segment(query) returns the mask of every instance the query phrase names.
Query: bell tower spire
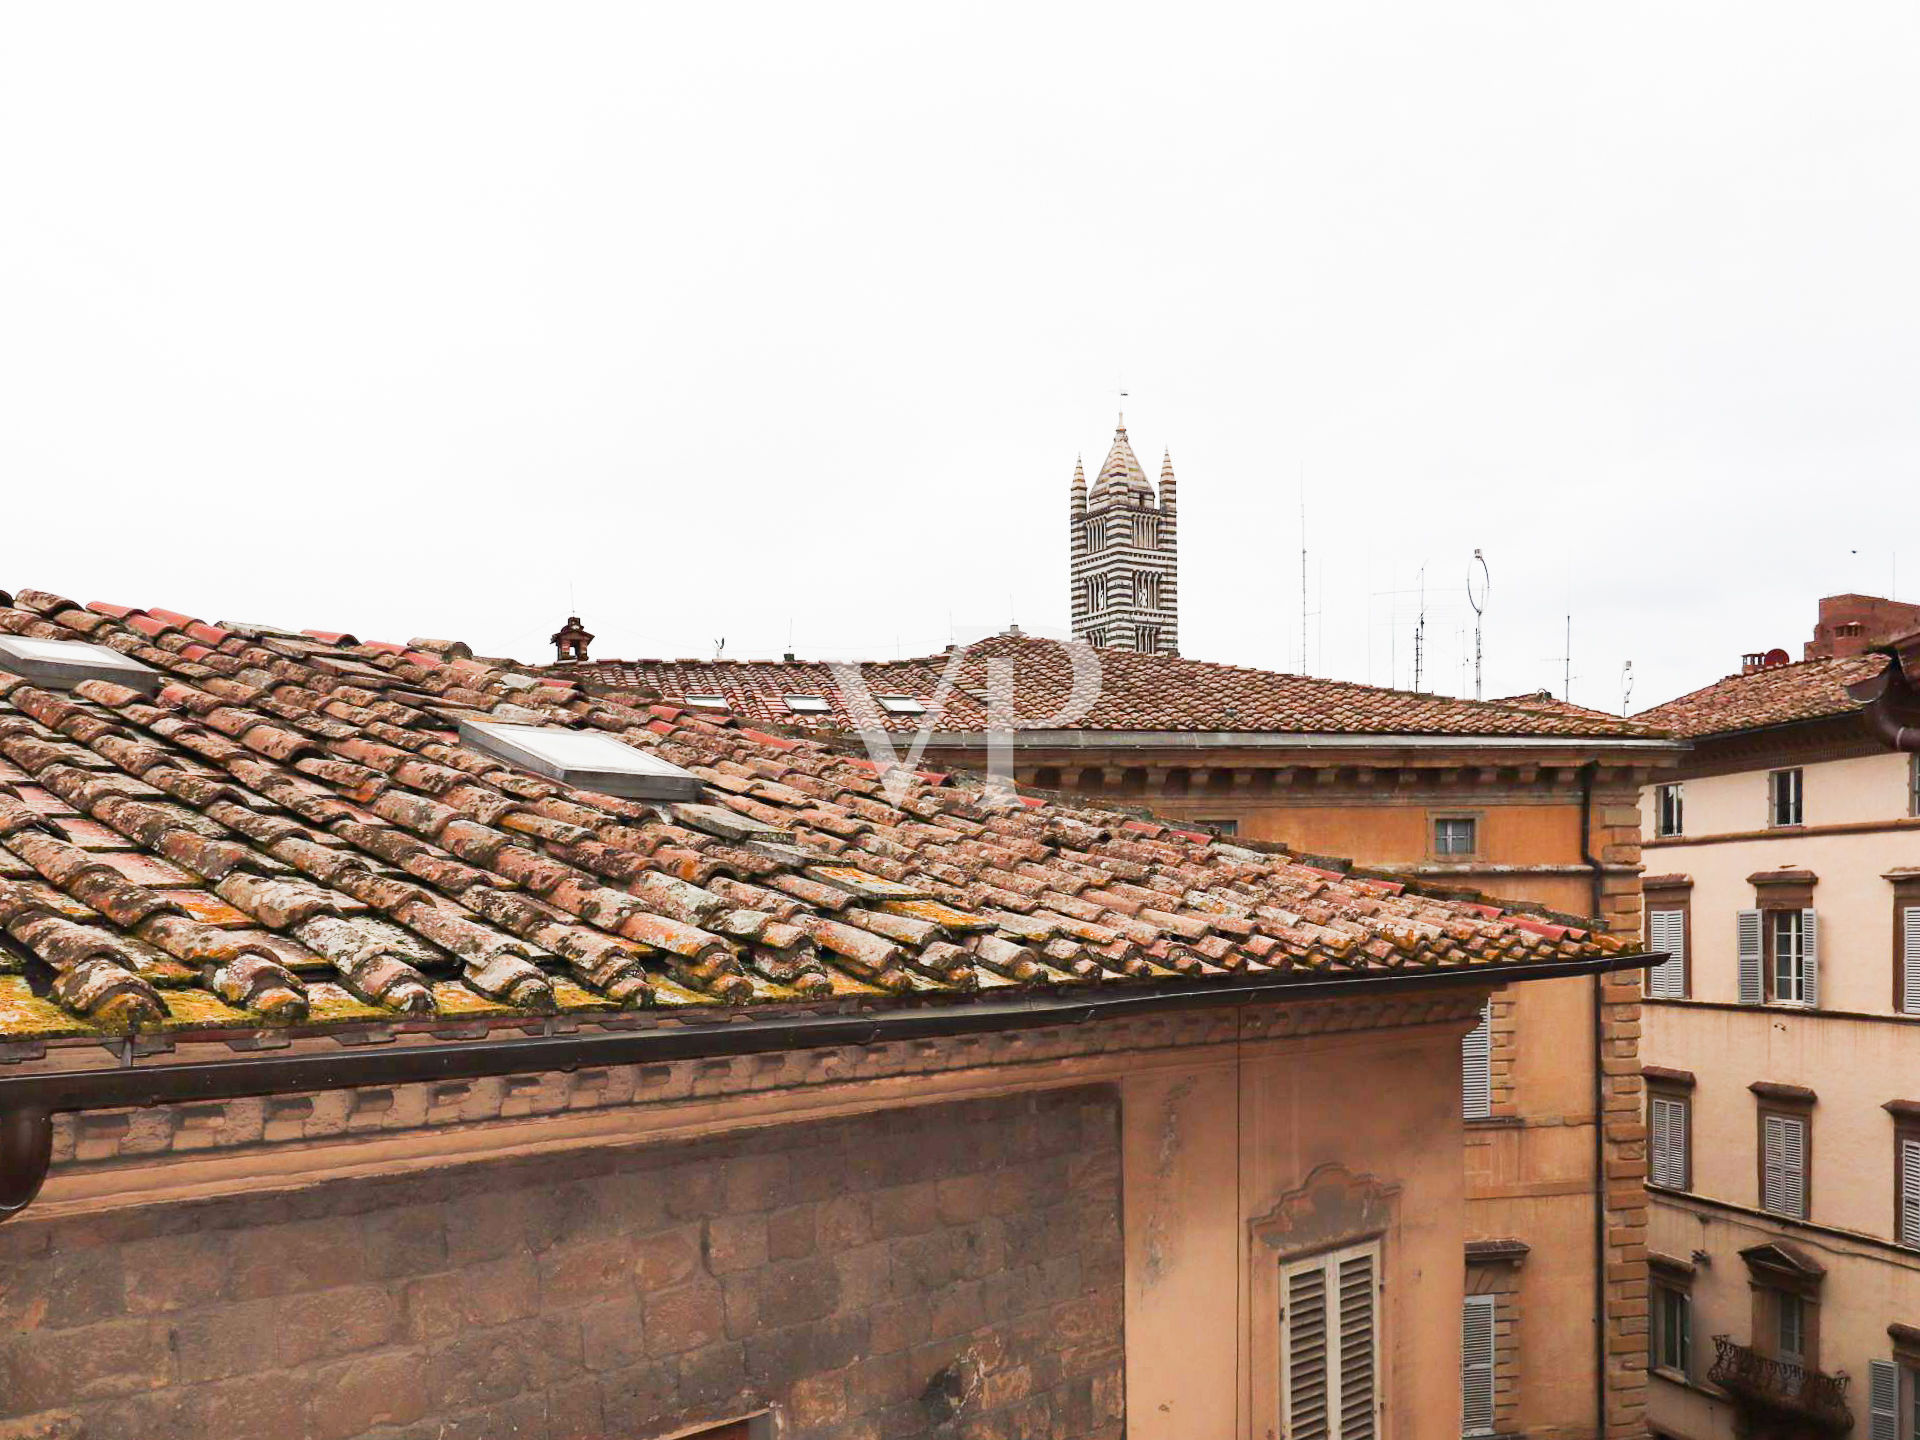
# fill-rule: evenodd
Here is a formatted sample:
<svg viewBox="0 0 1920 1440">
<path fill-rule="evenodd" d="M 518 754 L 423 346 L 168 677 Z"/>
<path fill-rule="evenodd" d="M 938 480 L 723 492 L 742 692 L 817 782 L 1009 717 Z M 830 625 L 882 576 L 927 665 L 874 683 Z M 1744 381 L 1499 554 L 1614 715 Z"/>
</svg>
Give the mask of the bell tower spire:
<svg viewBox="0 0 1920 1440">
<path fill-rule="evenodd" d="M 1071 494 L 1071 610 L 1075 638 L 1103 648 L 1149 653 L 1178 654 L 1176 507 L 1170 451 L 1166 454 L 1157 492 L 1132 449 L 1122 412 L 1108 453 L 1089 488 L 1078 462 Z"/>
</svg>

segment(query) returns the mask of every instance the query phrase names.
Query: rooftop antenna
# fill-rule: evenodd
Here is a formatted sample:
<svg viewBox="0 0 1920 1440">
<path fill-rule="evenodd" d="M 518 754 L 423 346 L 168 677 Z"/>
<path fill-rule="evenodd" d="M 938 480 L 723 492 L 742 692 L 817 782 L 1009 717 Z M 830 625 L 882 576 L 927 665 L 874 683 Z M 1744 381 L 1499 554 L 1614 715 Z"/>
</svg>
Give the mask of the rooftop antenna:
<svg viewBox="0 0 1920 1440">
<path fill-rule="evenodd" d="M 721 657 L 724 651 L 724 647 L 726 642 L 724 637 L 717 637 L 714 642 L 714 660 L 718 661 Z"/>
<path fill-rule="evenodd" d="M 1621 680 L 1622 687 L 1621 704 L 1621 714 L 1623 718 L 1627 715 L 1633 684 L 1633 661 L 1629 659 L 1624 662 Z"/>
<path fill-rule="evenodd" d="M 1477 547 L 1473 553 L 1473 561 L 1470 565 L 1467 587 L 1468 598 L 1476 616 L 1474 628 L 1474 699 L 1483 699 L 1482 657 L 1482 619 L 1490 585 L 1490 573 L 1481 550 Z"/>
<path fill-rule="evenodd" d="M 1423 693 L 1424 662 L 1424 633 L 1426 621 L 1426 613 L 1424 591 L 1424 564 L 1419 573 L 1419 609 L 1414 635 L 1414 667 L 1413 690 L 1417 693 Z"/>
<path fill-rule="evenodd" d="M 1303 675 L 1310 673 L 1307 654 L 1308 642 L 1308 562 L 1306 508 L 1304 494 L 1304 466 L 1302 463 L 1300 478 L 1301 576 L 1301 641 L 1299 673 Z"/>
<path fill-rule="evenodd" d="M 1565 621 L 1565 642 L 1563 654 L 1563 700 L 1570 703 L 1571 657 L 1571 617 L 1569 612 Z"/>
</svg>

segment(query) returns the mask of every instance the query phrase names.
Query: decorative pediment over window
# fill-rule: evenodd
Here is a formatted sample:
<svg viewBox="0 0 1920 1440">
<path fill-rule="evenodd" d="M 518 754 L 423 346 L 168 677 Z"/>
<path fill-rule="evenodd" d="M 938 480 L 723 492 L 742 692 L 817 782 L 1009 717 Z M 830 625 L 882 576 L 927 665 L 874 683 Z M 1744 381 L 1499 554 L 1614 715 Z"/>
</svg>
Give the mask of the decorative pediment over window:
<svg viewBox="0 0 1920 1440">
<path fill-rule="evenodd" d="M 1389 1226 L 1401 1187 L 1364 1175 L 1357 1175 L 1336 1163 L 1315 1168 L 1300 1187 L 1283 1195 L 1269 1213 L 1253 1222 L 1252 1231 L 1268 1248 L 1281 1252 L 1305 1251 L 1336 1241 L 1345 1241 L 1384 1232 Z"/>
<path fill-rule="evenodd" d="M 1747 1248 L 1739 1252 L 1755 1282 L 1808 1295 L 1818 1290 L 1826 1275 L 1826 1268 L 1805 1250 L 1789 1241 L 1777 1240 Z"/>
</svg>

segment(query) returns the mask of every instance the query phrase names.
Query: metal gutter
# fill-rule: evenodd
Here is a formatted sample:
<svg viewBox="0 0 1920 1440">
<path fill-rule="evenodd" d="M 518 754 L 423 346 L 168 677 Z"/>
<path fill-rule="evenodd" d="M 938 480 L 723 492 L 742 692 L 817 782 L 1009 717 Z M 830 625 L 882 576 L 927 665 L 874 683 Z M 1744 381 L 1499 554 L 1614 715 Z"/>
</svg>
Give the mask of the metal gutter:
<svg viewBox="0 0 1920 1440">
<path fill-rule="evenodd" d="M 468 1079 L 940 1038 L 1082 1024 L 1098 1019 L 1281 1000 L 1314 999 L 1507 984 L 1643 968 L 1667 958 L 1655 953 L 1536 964 L 1396 971 L 1341 978 L 1247 983 L 1183 982 L 1136 993 L 1084 997 L 1057 993 L 1019 999 L 885 1010 L 866 1014 L 792 1014 L 731 1023 L 679 1024 L 636 1031 L 434 1043 L 403 1048 L 346 1047 L 326 1053 L 181 1063 L 129 1057 L 116 1067 L 0 1076 L 0 1221 L 26 1207 L 38 1190 L 50 1160 L 51 1114 L 325 1090 Z"/>
<path fill-rule="evenodd" d="M 1410 750 L 1426 749 L 1615 750 L 1681 752 L 1691 747 L 1688 742 L 1676 739 L 1596 736 L 1541 737 L 1535 736 L 1360 734 L 1311 732 L 1151 731 L 1076 729 L 1059 730 L 1017 729 L 1006 733 L 1015 748 L 1044 748 L 1095 749 L 1111 747 L 1207 750 L 1226 748 Z M 928 749 L 979 748 L 1002 738 L 999 732 L 933 732 L 927 739 Z"/>
</svg>

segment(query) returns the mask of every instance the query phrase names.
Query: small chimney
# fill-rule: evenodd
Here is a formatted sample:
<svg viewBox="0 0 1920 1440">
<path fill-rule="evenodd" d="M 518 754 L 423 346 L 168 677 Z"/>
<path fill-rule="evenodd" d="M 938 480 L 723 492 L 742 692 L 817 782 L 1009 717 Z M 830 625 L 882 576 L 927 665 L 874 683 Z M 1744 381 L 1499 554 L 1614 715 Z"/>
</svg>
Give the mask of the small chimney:
<svg viewBox="0 0 1920 1440">
<path fill-rule="evenodd" d="M 1764 668 L 1765 657 L 1763 652 L 1748 652 L 1743 655 L 1741 673 L 1743 675 L 1750 675 Z"/>
<path fill-rule="evenodd" d="M 556 647 L 558 663 L 585 663 L 588 659 L 588 648 L 595 636 L 585 630 L 579 616 L 569 616 L 563 628 L 550 637 L 550 643 Z"/>
</svg>

